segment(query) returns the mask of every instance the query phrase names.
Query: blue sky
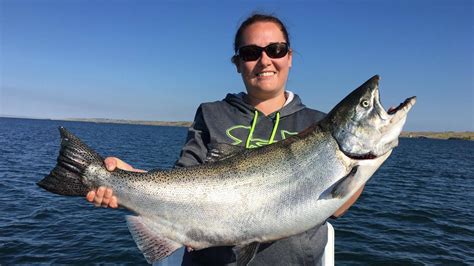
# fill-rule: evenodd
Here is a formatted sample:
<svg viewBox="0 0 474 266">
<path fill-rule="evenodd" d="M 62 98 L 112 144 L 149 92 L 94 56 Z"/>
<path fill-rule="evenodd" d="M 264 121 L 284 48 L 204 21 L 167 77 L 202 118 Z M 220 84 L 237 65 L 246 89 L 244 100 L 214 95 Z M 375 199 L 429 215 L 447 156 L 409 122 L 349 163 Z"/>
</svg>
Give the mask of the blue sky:
<svg viewBox="0 0 474 266">
<path fill-rule="evenodd" d="M 104 118 L 171 121 L 176 120 L 191 121 L 200 102 L 220 100 L 229 92 L 243 92 L 244 87 L 240 77 L 231 63 L 233 37 L 238 26 L 253 10 L 277 14 L 287 24 L 295 54 L 287 88 L 301 96 L 307 106 L 327 112 L 353 89 L 375 74 L 381 75 L 381 98 L 385 107 L 395 106 L 409 96 L 417 95 L 418 101 L 408 118 L 405 130 L 465 130 L 474 131 L 473 30 L 474 2 L 469 0 L 438 0 L 283 1 L 143 1 L 121 0 L 100 1 L 88 0 L 0 0 L 0 115 L 8 115 L 45 118 Z"/>
</svg>

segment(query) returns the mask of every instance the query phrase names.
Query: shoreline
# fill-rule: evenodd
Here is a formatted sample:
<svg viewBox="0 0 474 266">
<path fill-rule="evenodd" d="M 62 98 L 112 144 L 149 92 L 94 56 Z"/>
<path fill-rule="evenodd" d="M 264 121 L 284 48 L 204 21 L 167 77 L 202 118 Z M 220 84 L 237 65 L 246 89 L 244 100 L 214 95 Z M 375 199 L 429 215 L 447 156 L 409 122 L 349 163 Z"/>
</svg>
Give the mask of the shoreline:
<svg viewBox="0 0 474 266">
<path fill-rule="evenodd" d="M 161 126 L 191 127 L 192 122 L 188 121 L 159 121 L 137 120 L 118 119 L 98 118 L 48 118 L 26 117 L 8 116 L 0 115 L 0 118 L 15 119 L 23 119 L 40 120 L 61 121 L 76 122 L 99 123 L 123 124 L 138 125 Z"/>
<path fill-rule="evenodd" d="M 39 118 L 18 117 L 10 116 L 0 116 L 0 118 L 27 119 L 45 120 L 78 122 L 99 123 L 124 124 L 138 125 L 161 126 L 189 127 L 193 124 L 189 121 L 158 121 L 136 120 L 119 119 L 97 118 L 65 118 L 61 119 Z M 443 131 L 439 132 L 433 131 L 402 131 L 400 135 L 401 138 L 427 138 L 432 139 L 455 140 L 465 140 L 474 141 L 474 131 Z"/>
<path fill-rule="evenodd" d="M 159 121 L 137 120 L 116 119 L 98 118 L 66 118 L 64 119 L 52 119 L 50 120 L 67 121 L 81 122 L 100 123 L 125 124 L 138 125 L 163 126 L 187 127 L 189 127 L 193 124 L 189 121 Z"/>
<path fill-rule="evenodd" d="M 455 140 L 463 140 L 474 141 L 474 132 L 468 131 L 446 131 L 442 132 L 422 131 L 403 131 L 400 135 L 400 137 L 405 138 L 427 138 L 432 139 Z"/>
</svg>

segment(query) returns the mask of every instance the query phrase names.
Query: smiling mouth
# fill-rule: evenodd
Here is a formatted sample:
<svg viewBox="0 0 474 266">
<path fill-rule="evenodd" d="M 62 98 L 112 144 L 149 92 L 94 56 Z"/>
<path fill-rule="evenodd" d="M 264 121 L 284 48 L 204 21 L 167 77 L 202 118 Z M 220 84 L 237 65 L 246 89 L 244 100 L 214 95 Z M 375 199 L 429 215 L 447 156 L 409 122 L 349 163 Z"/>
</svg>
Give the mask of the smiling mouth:
<svg viewBox="0 0 474 266">
<path fill-rule="evenodd" d="M 272 76 L 276 74 L 277 73 L 272 71 L 268 71 L 266 72 L 261 72 L 256 74 L 257 77 L 267 77 Z"/>
</svg>

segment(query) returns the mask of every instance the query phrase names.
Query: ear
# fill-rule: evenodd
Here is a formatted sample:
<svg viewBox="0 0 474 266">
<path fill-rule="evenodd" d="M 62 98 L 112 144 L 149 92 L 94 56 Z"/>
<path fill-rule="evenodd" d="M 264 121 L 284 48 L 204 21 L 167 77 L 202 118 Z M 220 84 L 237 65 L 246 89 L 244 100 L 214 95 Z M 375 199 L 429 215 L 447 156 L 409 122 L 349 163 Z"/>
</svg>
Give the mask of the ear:
<svg viewBox="0 0 474 266">
<path fill-rule="evenodd" d="M 241 65 L 240 58 L 237 56 L 233 56 L 232 58 L 232 62 L 236 67 L 236 69 L 238 73 L 241 73 L 240 66 Z"/>
<path fill-rule="evenodd" d="M 288 52 L 288 58 L 289 62 L 288 63 L 290 64 L 288 64 L 291 69 L 292 65 L 292 49 L 290 48 Z"/>
</svg>

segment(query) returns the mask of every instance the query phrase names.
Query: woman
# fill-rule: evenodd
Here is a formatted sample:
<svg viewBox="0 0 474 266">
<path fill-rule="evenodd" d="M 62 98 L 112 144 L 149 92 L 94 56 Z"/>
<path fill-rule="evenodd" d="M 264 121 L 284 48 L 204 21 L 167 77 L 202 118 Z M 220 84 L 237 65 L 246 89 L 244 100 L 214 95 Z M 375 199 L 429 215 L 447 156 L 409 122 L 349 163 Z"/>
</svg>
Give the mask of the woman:
<svg viewBox="0 0 474 266">
<path fill-rule="evenodd" d="M 204 163 L 210 146 L 219 142 L 249 148 L 256 148 L 276 142 L 301 131 L 322 119 L 325 114 L 303 106 L 299 97 L 286 89 L 289 71 L 292 65 L 292 53 L 288 33 L 285 26 L 277 17 L 256 13 L 243 22 L 236 34 L 234 45 L 235 55 L 231 58 L 237 70 L 241 74 L 247 93 L 228 94 L 224 100 L 211 103 L 204 103 L 198 108 L 193 125 L 189 130 L 186 143 L 182 150 L 180 159 L 175 163 L 178 168 Z M 304 233 L 271 243 L 262 244 L 251 265 L 315 265 L 320 263 L 327 239 L 327 228 L 325 223 Z M 215 247 L 197 251 L 185 251 L 182 265 L 225 265 L 235 261 L 231 247 Z M 96 191 L 91 191 L 86 198 L 98 206 L 117 207 L 117 201 L 110 189 L 100 188 Z M 107 158 L 105 162 L 108 169 L 112 171 L 115 167 L 134 171 L 133 167 L 116 158 Z M 333 215 L 338 217 L 353 204 L 362 191 L 362 189 Z"/>
</svg>

